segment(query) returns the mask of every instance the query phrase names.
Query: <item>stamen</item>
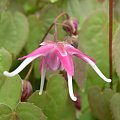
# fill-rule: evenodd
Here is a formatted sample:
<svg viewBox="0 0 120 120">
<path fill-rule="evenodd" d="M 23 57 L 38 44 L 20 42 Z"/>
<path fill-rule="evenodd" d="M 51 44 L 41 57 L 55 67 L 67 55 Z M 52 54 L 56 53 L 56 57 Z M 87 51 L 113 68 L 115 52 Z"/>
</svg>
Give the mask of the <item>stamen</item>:
<svg viewBox="0 0 120 120">
<path fill-rule="evenodd" d="M 4 71 L 3 74 L 8 77 L 11 77 L 16 75 L 22 71 L 28 64 L 38 57 L 39 56 L 35 56 L 35 57 L 26 58 L 20 65 L 19 67 L 12 72 Z"/>
<path fill-rule="evenodd" d="M 111 82 L 111 79 L 106 78 L 99 69 L 94 62 L 89 59 L 85 57 L 85 58 L 88 63 L 95 71 L 103 80 L 107 82 Z"/>
<path fill-rule="evenodd" d="M 42 64 L 41 73 L 41 81 L 40 88 L 39 95 L 41 95 L 43 91 L 44 83 L 45 79 L 46 67 L 45 63 Z"/>
<path fill-rule="evenodd" d="M 68 84 L 69 94 L 72 100 L 75 101 L 78 99 L 74 96 L 73 91 L 72 80 L 72 76 L 67 73 L 68 80 Z"/>
</svg>

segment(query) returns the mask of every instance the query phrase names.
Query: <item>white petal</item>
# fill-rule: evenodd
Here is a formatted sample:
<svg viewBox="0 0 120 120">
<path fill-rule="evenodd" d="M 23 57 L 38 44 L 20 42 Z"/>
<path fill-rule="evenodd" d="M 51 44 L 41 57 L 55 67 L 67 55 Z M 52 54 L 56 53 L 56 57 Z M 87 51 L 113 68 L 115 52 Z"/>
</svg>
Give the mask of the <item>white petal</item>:
<svg viewBox="0 0 120 120">
<path fill-rule="evenodd" d="M 88 63 L 95 71 L 103 80 L 107 82 L 111 82 L 111 79 L 106 78 L 96 65 L 95 63 L 88 58 L 85 57 L 85 58 Z"/>
<path fill-rule="evenodd" d="M 39 56 L 35 56 L 35 57 L 26 58 L 20 65 L 19 67 L 12 72 L 4 71 L 3 74 L 8 77 L 11 77 L 16 75 L 20 72 L 31 62 Z"/>
<path fill-rule="evenodd" d="M 72 100 L 75 101 L 78 99 L 74 96 L 73 91 L 72 80 L 72 76 L 67 73 L 68 79 L 68 84 L 69 94 Z"/>
<path fill-rule="evenodd" d="M 46 66 L 47 65 L 43 64 L 41 70 L 41 81 L 39 94 L 40 96 L 42 94 L 44 85 L 45 77 L 46 70 Z"/>
</svg>

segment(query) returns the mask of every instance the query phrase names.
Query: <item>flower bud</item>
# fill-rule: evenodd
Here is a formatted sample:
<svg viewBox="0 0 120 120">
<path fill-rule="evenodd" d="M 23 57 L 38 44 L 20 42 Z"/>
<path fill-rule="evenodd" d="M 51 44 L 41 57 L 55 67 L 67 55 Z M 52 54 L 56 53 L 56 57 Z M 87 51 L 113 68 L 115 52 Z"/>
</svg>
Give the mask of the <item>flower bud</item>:
<svg viewBox="0 0 120 120">
<path fill-rule="evenodd" d="M 25 80 L 22 80 L 22 93 L 21 100 L 22 102 L 27 100 L 27 98 L 31 95 L 32 91 L 32 86 L 30 82 Z"/>
<path fill-rule="evenodd" d="M 76 48 L 78 48 L 78 40 L 76 39 L 77 38 L 71 37 L 66 41 Z"/>
<path fill-rule="evenodd" d="M 79 22 L 78 21 L 76 18 L 72 18 L 68 20 L 66 20 L 62 23 L 63 25 L 63 29 L 68 33 L 71 35 L 77 35 L 78 34 L 77 30 Z"/>
<path fill-rule="evenodd" d="M 75 95 L 77 98 L 77 100 L 75 102 L 74 100 L 75 108 L 80 111 L 81 110 L 81 106 L 80 97 L 78 93 L 75 93 Z"/>
</svg>

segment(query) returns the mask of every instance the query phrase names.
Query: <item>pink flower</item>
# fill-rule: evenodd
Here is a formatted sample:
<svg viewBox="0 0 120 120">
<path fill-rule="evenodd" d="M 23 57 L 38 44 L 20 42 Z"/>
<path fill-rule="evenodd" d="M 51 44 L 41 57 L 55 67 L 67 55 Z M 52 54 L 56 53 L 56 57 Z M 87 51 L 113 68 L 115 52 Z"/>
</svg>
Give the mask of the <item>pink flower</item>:
<svg viewBox="0 0 120 120">
<path fill-rule="evenodd" d="M 43 90 L 44 83 L 46 70 L 48 68 L 52 70 L 58 70 L 56 69 L 65 70 L 67 72 L 68 82 L 69 93 L 72 100 L 75 101 L 77 100 L 73 93 L 72 81 L 72 77 L 74 74 L 74 67 L 72 59 L 73 54 L 74 55 L 79 58 L 81 59 L 90 65 L 103 80 L 107 82 L 111 82 L 111 79 L 107 79 L 101 72 L 96 65 L 94 60 L 83 53 L 69 44 L 64 42 L 59 42 L 48 41 L 41 43 L 41 47 L 38 48 L 31 53 L 21 58 L 18 59 L 20 60 L 25 59 L 18 68 L 11 72 L 4 71 L 4 75 L 10 77 L 14 76 L 20 72 L 30 63 L 34 60 L 39 57 L 42 57 L 42 60 L 40 65 L 41 77 L 41 81 L 40 90 L 39 94 L 41 95 Z"/>
</svg>

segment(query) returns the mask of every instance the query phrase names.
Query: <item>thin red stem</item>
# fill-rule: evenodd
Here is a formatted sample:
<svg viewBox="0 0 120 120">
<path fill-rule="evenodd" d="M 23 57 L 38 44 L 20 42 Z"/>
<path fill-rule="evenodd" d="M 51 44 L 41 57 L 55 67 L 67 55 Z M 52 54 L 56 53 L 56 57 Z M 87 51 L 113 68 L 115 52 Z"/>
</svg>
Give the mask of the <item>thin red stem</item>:
<svg viewBox="0 0 120 120">
<path fill-rule="evenodd" d="M 109 77 L 112 81 L 112 36 L 113 38 L 112 34 L 113 26 L 112 27 L 113 23 L 113 0 L 109 0 Z M 111 81 L 110 87 L 112 88 L 112 83 Z"/>
</svg>

